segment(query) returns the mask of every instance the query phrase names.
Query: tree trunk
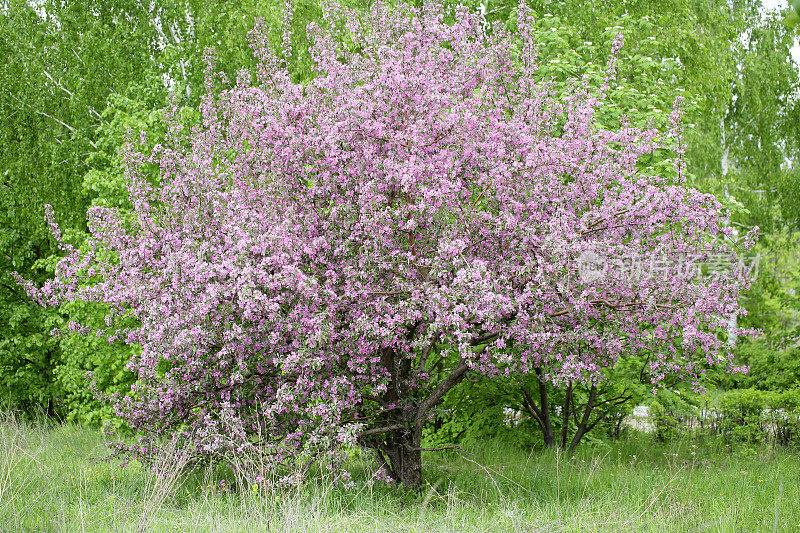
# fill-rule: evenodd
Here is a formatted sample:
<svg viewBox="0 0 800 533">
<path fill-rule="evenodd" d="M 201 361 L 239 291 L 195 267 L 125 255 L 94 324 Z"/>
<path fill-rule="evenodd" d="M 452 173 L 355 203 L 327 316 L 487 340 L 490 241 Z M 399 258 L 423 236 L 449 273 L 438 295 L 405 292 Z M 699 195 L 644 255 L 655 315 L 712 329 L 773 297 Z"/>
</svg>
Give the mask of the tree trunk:
<svg viewBox="0 0 800 533">
<path fill-rule="evenodd" d="M 568 381 L 561 409 L 561 428 L 558 441 L 555 436 L 550 415 L 550 405 L 547 387 L 542 377 L 541 369 L 535 368 L 539 386 L 539 401 L 538 406 L 530 391 L 525 385 L 521 385 L 522 401 L 522 407 L 537 423 L 541 429 L 545 445 L 549 447 L 557 447 L 571 454 L 584 436 L 611 413 L 613 408 L 630 400 L 631 395 L 623 393 L 618 396 L 599 401 L 598 397 L 603 393 L 597 389 L 597 384 L 592 384 L 586 404 L 581 405 L 576 402 L 574 383 Z M 571 438 L 569 433 L 570 417 L 575 421 L 575 431 Z M 622 417 L 617 423 L 617 429 L 621 423 Z M 599 408 L 604 405 L 608 405 L 604 410 Z"/>
<path fill-rule="evenodd" d="M 422 451 L 418 442 L 414 442 L 413 435 L 404 434 L 401 429 L 393 435 L 391 440 L 385 444 L 384 450 L 392 478 L 398 483 L 409 489 L 418 490 L 422 487 Z"/>
<path fill-rule="evenodd" d="M 412 490 L 420 490 L 422 483 L 422 452 L 420 439 L 415 437 L 419 433 L 402 428 L 395 431 L 380 446 L 378 450 L 378 461 L 387 470 L 394 482 Z"/>
<path fill-rule="evenodd" d="M 386 418 L 384 427 L 369 429 L 362 433 L 360 437 L 367 437 L 372 434 L 386 435 L 378 440 L 366 438 L 361 443 L 377 451 L 377 459 L 381 466 L 387 470 L 393 481 L 413 490 L 419 490 L 422 485 L 422 450 L 421 445 L 423 429 L 428 420 L 428 415 L 434 407 L 440 403 L 446 393 L 463 380 L 469 368 L 462 359 L 457 367 L 438 384 L 414 411 L 398 412 L 393 410 Z M 385 405 L 396 404 L 403 399 L 399 393 L 407 392 L 392 379 L 389 387 L 380 402 Z M 383 357 L 387 368 L 395 368 L 392 364 L 393 351 L 384 350 Z"/>
<path fill-rule="evenodd" d="M 537 375 L 540 403 L 538 407 L 530 391 L 523 385 L 521 388 L 523 399 L 522 403 L 523 407 L 537 422 L 542 432 L 544 443 L 546 447 L 556 447 L 556 441 L 550 416 L 550 410 L 548 393 L 546 385 L 542 377 L 542 371 L 539 367 L 534 368 Z"/>
<path fill-rule="evenodd" d="M 547 387 L 543 379 L 541 369 L 537 367 L 536 370 L 538 382 L 543 426 L 543 435 L 546 447 L 555 447 L 556 443 L 550 415 L 550 410 Z"/>
</svg>

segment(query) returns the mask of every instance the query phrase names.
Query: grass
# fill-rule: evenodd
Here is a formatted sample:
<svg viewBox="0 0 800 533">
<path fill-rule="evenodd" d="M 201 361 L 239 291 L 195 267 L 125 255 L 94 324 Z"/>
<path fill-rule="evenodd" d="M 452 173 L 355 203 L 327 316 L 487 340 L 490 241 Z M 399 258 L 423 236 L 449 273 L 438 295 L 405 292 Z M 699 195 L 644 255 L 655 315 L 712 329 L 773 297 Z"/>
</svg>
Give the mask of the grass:
<svg viewBox="0 0 800 533">
<path fill-rule="evenodd" d="M 298 488 L 279 490 L 253 486 L 240 492 L 230 489 L 235 484 L 228 472 L 214 471 L 181 474 L 180 453 L 165 456 L 163 465 L 172 475 L 156 476 L 136 462 L 126 467 L 100 459 L 109 453 L 104 438 L 96 431 L 69 424 L 52 427 L 26 424 L 7 416 L 0 419 L 0 532 L 23 531 L 133 531 L 243 531 L 371 531 L 527 531 L 654 531 L 800 531 L 800 456 L 795 452 L 772 448 L 732 450 L 728 447 L 685 442 L 663 447 L 644 434 L 606 446 L 583 447 L 573 456 L 548 451 L 526 452 L 488 443 L 471 450 L 473 455 L 456 452 L 430 453 L 426 458 L 426 490 L 418 494 L 364 482 L 365 463 L 357 459 L 352 462 L 357 485 L 349 490 L 329 484 L 322 475 L 312 475 Z"/>
</svg>

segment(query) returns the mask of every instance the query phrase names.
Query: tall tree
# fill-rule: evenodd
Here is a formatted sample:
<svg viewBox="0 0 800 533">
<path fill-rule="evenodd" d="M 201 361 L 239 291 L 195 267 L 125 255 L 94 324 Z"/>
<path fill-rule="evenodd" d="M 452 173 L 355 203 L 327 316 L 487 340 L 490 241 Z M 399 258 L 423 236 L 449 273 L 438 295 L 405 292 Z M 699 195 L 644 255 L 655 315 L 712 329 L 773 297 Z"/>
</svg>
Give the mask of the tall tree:
<svg viewBox="0 0 800 533">
<path fill-rule="evenodd" d="M 56 253 L 43 222 L 44 204 L 53 204 L 63 213 L 67 228 L 85 229 L 85 211 L 90 200 L 81 190 L 82 178 L 88 169 L 87 155 L 96 149 L 94 129 L 105 121 L 102 115 L 109 93 L 122 91 L 131 80 L 145 77 L 157 47 L 149 10 L 134 2 L 39 2 L 35 3 L 13 0 L 0 7 L 0 47 L 4 60 L 0 68 L 0 141 L 3 147 L 3 157 L 0 161 L 0 235 L 0 398 L 32 412 L 44 406 L 53 414 L 56 391 L 54 371 L 60 356 L 59 344 L 49 337 L 49 331 L 59 318 L 51 313 L 44 314 L 16 291 L 10 273 L 15 270 L 41 279 L 47 276 L 42 261 Z"/>
<path fill-rule="evenodd" d="M 343 9 L 344 27 L 333 15 L 326 24 L 312 27 L 316 76 L 307 86 L 293 81 L 286 66 L 287 51 L 275 58 L 261 28 L 256 33 L 257 80 L 241 74 L 231 89 L 203 96 L 203 124 L 186 141 L 175 122 L 164 144 L 150 154 L 130 153 L 132 218 L 108 208 L 91 209 L 91 245 L 62 259 L 55 282 L 29 291 L 46 304 L 90 299 L 108 306 L 108 337 L 143 346 L 130 365 L 139 378 L 131 395 L 117 400 L 118 411 L 145 439 L 133 452 L 148 455 L 164 438 L 182 443 L 197 461 L 260 451 L 272 467 L 300 452 L 311 458 L 353 442 L 374 449 L 389 477 L 412 489 L 422 485 L 421 436 L 433 408 L 468 375 L 516 374 L 547 368 L 540 378 L 556 383 L 582 381 L 595 390 L 606 369 L 632 354 L 647 353 L 653 383 L 675 374 L 694 379 L 712 364 L 734 371 L 722 338 L 730 315 L 736 313 L 740 279 L 695 277 L 682 258 L 734 253 L 734 233 L 714 196 L 687 186 L 676 140 L 677 112 L 670 130 L 604 127 L 603 103 L 613 85 L 618 38 L 599 89 L 584 78 L 561 92 L 534 77 L 538 61 L 531 18 L 523 7 L 514 36 L 498 23 L 485 35 L 477 17 L 461 8 L 449 25 L 436 5 L 395 11 L 378 2 L 365 14 Z M 579 264 L 598 250 L 618 258 L 664 258 L 656 269 L 633 273 L 623 265 L 586 276 Z M 154 185 L 139 170 L 157 163 L 163 182 Z M 662 173 L 640 163 L 654 158 L 670 163 Z M 71 330 L 86 331 L 86 324 L 70 324 Z"/>
<path fill-rule="evenodd" d="M 42 1 L 11 0 L 0 5 L 0 50 L 5 61 L 0 66 L 0 142 L 4 148 L 0 166 L 0 399 L 31 412 L 44 408 L 52 414 L 64 394 L 63 386 L 87 396 L 76 375 L 97 365 L 96 348 L 69 340 L 66 344 L 50 337 L 49 332 L 66 314 L 77 313 L 84 317 L 88 309 L 65 309 L 60 313 L 42 311 L 16 290 L 11 275 L 14 270 L 41 281 L 49 277 L 58 251 L 53 245 L 43 220 L 45 203 L 58 209 L 67 236 L 77 243 L 86 232 L 86 209 L 92 204 L 114 203 L 127 195 L 119 155 L 124 143 L 124 126 L 151 128 L 156 124 L 147 116 L 167 105 L 167 89 L 176 90 L 185 105 L 196 105 L 203 90 L 202 50 L 209 45 L 218 48 L 221 68 L 232 77 L 242 67 L 254 64 L 246 36 L 259 15 L 278 22 L 282 2 L 199 2 L 178 0 Z M 313 3 L 299 10 L 299 20 L 313 13 Z M 67 412 L 75 407 L 68 397 Z M 134 108 L 137 120 L 128 120 Z"/>
</svg>

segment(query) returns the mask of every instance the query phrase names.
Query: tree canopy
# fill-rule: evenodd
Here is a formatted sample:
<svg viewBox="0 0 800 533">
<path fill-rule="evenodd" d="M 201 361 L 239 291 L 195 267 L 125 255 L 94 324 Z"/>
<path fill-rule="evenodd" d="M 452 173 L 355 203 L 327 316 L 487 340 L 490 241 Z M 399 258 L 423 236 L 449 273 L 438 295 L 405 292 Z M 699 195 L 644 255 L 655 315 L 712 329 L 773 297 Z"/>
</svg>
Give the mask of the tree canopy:
<svg viewBox="0 0 800 533">
<path fill-rule="evenodd" d="M 751 247 L 755 233 L 739 239 L 717 198 L 687 185 L 677 106 L 666 130 L 633 126 L 622 117 L 613 128 L 601 112 L 616 79 L 616 63 L 623 36 L 616 36 L 599 85 L 589 75 L 560 87 L 537 79 L 538 56 L 530 11 L 520 6 L 514 34 L 497 22 L 486 33 L 478 15 L 457 7 L 449 23 L 441 6 L 393 9 L 377 2 L 365 13 L 339 7 L 311 26 L 313 74 L 307 84 L 294 81 L 288 68 L 291 40 L 276 57 L 263 24 L 251 33 L 259 65 L 254 73 L 240 72 L 230 88 L 211 90 L 226 78 L 208 62 L 200 125 L 184 134 L 177 106 L 172 109 L 164 142 L 142 154 L 131 141 L 127 155 L 131 213 L 97 205 L 89 210 L 90 238 L 81 250 L 62 243 L 67 256 L 56 265 L 56 279 L 28 292 L 48 306 L 77 300 L 102 303 L 108 312 L 102 335 L 143 347 L 127 364 L 138 378 L 131 395 L 116 397 L 117 413 L 147 440 L 129 450 L 147 456 L 165 437 L 191 449 L 196 460 L 259 450 L 275 466 L 297 455 L 339 454 L 346 442 L 374 448 L 390 479 L 416 489 L 421 483 L 421 436 L 432 409 L 470 373 L 494 376 L 545 370 L 547 380 L 597 383 L 621 359 L 647 352 L 651 383 L 674 374 L 694 381 L 712 364 L 736 371 L 724 336 L 751 332 L 729 328 L 730 319 L 743 312 L 736 300 L 747 279 L 701 273 L 698 265 Z M 155 183 L 144 170 L 154 164 L 159 170 Z M 87 333 L 87 325 L 72 322 L 68 329 Z"/>
</svg>

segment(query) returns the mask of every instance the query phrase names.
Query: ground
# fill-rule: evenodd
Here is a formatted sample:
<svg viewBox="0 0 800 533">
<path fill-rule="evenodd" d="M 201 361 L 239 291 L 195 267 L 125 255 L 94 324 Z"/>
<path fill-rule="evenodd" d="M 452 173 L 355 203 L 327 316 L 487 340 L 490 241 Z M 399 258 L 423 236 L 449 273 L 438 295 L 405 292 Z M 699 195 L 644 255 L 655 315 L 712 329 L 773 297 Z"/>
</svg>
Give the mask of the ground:
<svg viewBox="0 0 800 533">
<path fill-rule="evenodd" d="M 608 444 L 596 443 L 581 447 L 574 456 L 548 451 L 527 451 L 492 441 L 461 451 L 430 453 L 425 456 L 425 489 L 420 495 L 365 481 L 371 463 L 355 456 L 351 465 L 356 481 L 354 488 L 335 487 L 321 474 L 311 475 L 301 487 L 276 490 L 263 486 L 235 487 L 235 479 L 222 469 L 161 478 L 135 462 L 124 468 L 116 462 L 101 459 L 107 455 L 106 438 L 96 431 L 69 424 L 49 427 L 25 424 L 7 416 L 0 426 L 0 531 L 193 531 L 300 531 L 460 531 L 502 532 L 507 531 L 653 531 L 800 531 L 800 455 L 797 451 L 769 448 L 733 448 L 721 442 L 682 441 L 664 445 L 654 441 L 652 435 L 632 432 L 626 440 Z"/>
</svg>

